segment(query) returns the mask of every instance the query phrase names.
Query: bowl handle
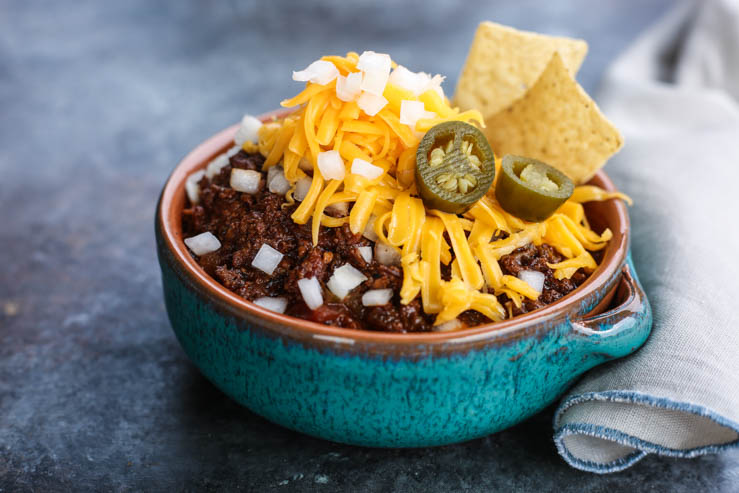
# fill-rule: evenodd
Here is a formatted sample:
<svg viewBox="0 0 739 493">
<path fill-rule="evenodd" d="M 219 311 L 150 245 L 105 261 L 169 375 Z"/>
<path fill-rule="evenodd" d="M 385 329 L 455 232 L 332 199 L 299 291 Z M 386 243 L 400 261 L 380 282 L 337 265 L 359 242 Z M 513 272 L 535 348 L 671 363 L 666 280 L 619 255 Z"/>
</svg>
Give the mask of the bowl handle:
<svg viewBox="0 0 739 493">
<path fill-rule="evenodd" d="M 652 319 L 651 309 L 645 293 L 634 272 L 633 265 L 629 256 L 622 269 L 621 278 L 611 293 L 607 294 L 604 298 L 605 302 L 600 304 L 582 318 L 573 320 L 571 324 L 575 334 L 585 345 L 588 353 L 593 356 L 599 356 L 606 360 L 625 356 L 633 352 L 643 344 L 651 331 Z M 615 299 L 618 305 L 610 307 L 606 312 L 601 312 L 601 304 L 611 305 Z"/>
</svg>

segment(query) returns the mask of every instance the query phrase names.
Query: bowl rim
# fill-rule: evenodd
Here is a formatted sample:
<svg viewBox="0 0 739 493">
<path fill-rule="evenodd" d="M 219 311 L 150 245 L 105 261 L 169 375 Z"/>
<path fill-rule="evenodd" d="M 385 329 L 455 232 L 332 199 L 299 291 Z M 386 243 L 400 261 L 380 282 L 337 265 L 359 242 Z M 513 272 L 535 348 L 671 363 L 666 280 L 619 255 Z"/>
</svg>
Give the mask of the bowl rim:
<svg viewBox="0 0 739 493">
<path fill-rule="evenodd" d="M 183 241 L 181 214 L 185 204 L 184 182 L 190 174 L 203 168 L 216 156 L 233 146 L 233 136 L 240 125 L 236 124 L 222 130 L 205 140 L 183 158 L 174 169 L 164 184 L 156 210 L 156 221 L 165 246 L 180 269 L 200 291 L 229 308 L 231 312 L 243 318 L 256 318 L 273 328 L 285 327 L 313 338 L 322 338 L 328 341 L 404 344 L 446 344 L 456 342 L 472 342 L 493 337 L 514 338 L 533 325 L 562 317 L 617 275 L 626 259 L 630 231 L 628 212 L 622 201 L 615 199 L 607 200 L 614 209 L 618 227 L 611 228 L 613 234 L 600 265 L 581 286 L 555 302 L 537 310 L 505 320 L 449 332 L 399 333 L 335 327 L 270 311 L 242 298 L 228 289 L 206 273 L 189 253 Z M 616 191 L 616 187 L 604 171 L 599 170 L 590 181 L 608 191 Z M 263 122 L 285 114 L 286 110 L 278 110 L 258 116 Z"/>
</svg>

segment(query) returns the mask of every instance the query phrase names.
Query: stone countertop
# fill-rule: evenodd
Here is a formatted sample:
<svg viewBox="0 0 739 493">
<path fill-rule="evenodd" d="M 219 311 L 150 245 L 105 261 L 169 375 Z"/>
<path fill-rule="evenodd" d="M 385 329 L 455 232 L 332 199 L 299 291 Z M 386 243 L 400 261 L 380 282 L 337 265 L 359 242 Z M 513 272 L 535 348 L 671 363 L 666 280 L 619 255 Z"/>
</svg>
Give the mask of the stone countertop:
<svg viewBox="0 0 739 493">
<path fill-rule="evenodd" d="M 0 340 L 0 492 L 39 491 L 483 491 L 706 491 L 738 491 L 739 451 L 684 461 L 650 456 L 626 472 L 603 476 L 574 471 L 559 458 L 552 444 L 551 409 L 503 433 L 462 444 L 431 449 L 385 450 L 351 447 L 318 440 L 278 427 L 236 405 L 202 378 L 175 341 L 164 310 L 153 236 L 153 212 L 160 188 L 176 162 L 201 140 L 249 113 L 265 112 L 299 89 L 288 76 L 323 53 L 370 49 L 389 53 L 412 69 L 447 74 L 447 92 L 451 92 L 477 23 L 487 18 L 522 28 L 588 39 L 591 50 L 578 78 L 592 92 L 609 61 L 670 5 L 668 0 L 641 2 L 556 2 L 408 1 L 399 7 L 392 1 L 244 2 L 32 2 L 9 0 L 0 3 L 0 176 Z"/>
</svg>

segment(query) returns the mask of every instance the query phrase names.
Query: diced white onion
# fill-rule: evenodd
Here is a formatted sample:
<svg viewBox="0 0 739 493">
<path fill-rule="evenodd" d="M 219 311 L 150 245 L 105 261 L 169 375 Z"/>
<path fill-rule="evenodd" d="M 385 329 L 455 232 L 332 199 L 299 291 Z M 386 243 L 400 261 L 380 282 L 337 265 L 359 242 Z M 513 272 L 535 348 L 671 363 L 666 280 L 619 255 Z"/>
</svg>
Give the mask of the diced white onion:
<svg viewBox="0 0 739 493">
<path fill-rule="evenodd" d="M 431 89 L 435 90 L 442 100 L 446 97 L 441 86 L 446 77 L 438 74 L 432 77 L 425 90 Z"/>
<path fill-rule="evenodd" d="M 344 162 L 338 151 L 334 150 L 330 150 L 332 151 L 320 152 L 319 151 L 317 160 L 318 168 L 325 179 L 331 179 L 342 180 L 345 175 L 345 167 Z"/>
<path fill-rule="evenodd" d="M 314 277 L 306 279 L 306 278 L 298 280 L 297 285 L 306 304 L 311 310 L 315 310 L 323 304 L 323 299 L 321 287 L 319 281 Z"/>
<path fill-rule="evenodd" d="M 390 74 L 372 70 L 364 73 L 360 87 L 362 91 L 379 96 L 383 94 L 385 88 Z"/>
<path fill-rule="evenodd" d="M 366 238 L 372 241 L 377 241 L 378 237 L 374 229 L 375 222 L 377 218 L 374 214 L 370 215 L 370 216 L 362 234 Z"/>
<path fill-rule="evenodd" d="M 375 257 L 378 262 L 385 265 L 395 265 L 400 264 L 401 255 L 396 249 L 379 241 L 375 245 Z"/>
<path fill-rule="evenodd" d="M 292 75 L 293 80 L 298 81 L 305 82 L 309 81 L 320 85 L 324 85 L 328 84 L 339 76 L 339 71 L 333 63 L 325 60 L 317 60 L 312 63 L 305 69 L 301 71 L 294 71 Z"/>
<path fill-rule="evenodd" d="M 231 170 L 230 181 L 230 185 L 234 190 L 250 194 L 256 194 L 259 188 L 260 181 L 262 176 L 260 172 L 254 170 L 234 169 Z"/>
<path fill-rule="evenodd" d="M 268 171 L 268 188 L 270 192 L 284 196 L 290 188 L 290 184 L 284 175 L 284 169 L 280 166 L 272 166 Z M 270 179 L 270 174 L 272 175 Z"/>
<path fill-rule="evenodd" d="M 373 94 L 369 92 L 362 92 L 362 93 L 357 102 L 359 108 L 369 116 L 374 116 L 389 102 L 382 96 Z"/>
<path fill-rule="evenodd" d="M 267 171 L 267 178 L 266 176 L 267 183 L 271 182 L 272 179 L 278 174 L 283 173 L 283 167 L 280 165 L 272 165 Z"/>
<path fill-rule="evenodd" d="M 357 69 L 364 71 L 376 70 L 387 71 L 389 74 L 392 63 L 390 56 L 387 54 L 377 53 L 373 51 L 364 51 L 360 56 L 356 65 Z"/>
<path fill-rule="evenodd" d="M 184 242 L 189 249 L 198 256 L 213 252 L 217 250 L 222 246 L 220 242 L 211 232 L 207 232 L 188 238 L 184 239 Z"/>
<path fill-rule="evenodd" d="M 287 307 L 288 302 L 286 298 L 282 297 L 260 297 L 262 298 L 254 299 L 253 303 L 266 309 L 279 313 L 284 313 Z"/>
<path fill-rule="evenodd" d="M 312 183 L 312 178 L 308 177 L 303 177 L 296 182 L 295 190 L 293 194 L 293 198 L 298 201 L 303 201 L 307 195 L 310 187 Z"/>
<path fill-rule="evenodd" d="M 401 102 L 400 117 L 399 119 L 401 123 L 408 125 L 414 129 L 417 121 L 420 119 L 429 118 L 435 118 L 437 114 L 425 110 L 424 103 L 419 101 L 403 100 Z"/>
<path fill-rule="evenodd" d="M 336 93 L 338 98 L 343 101 L 348 102 L 356 100 L 359 96 L 361 92 L 361 85 L 363 76 L 361 72 L 355 72 L 347 75 L 346 77 L 339 75 L 337 79 L 336 88 Z"/>
<path fill-rule="evenodd" d="M 193 204 L 199 204 L 199 196 L 200 188 L 198 183 L 205 175 L 205 170 L 200 170 L 195 172 L 188 176 L 185 183 L 185 188 L 189 201 Z"/>
<path fill-rule="evenodd" d="M 241 124 L 234 137 L 234 141 L 237 146 L 242 146 L 247 141 L 256 143 L 258 140 L 258 132 L 262 125 L 262 121 L 251 115 L 245 115 L 242 119 Z"/>
<path fill-rule="evenodd" d="M 221 169 L 229 164 L 229 157 L 224 153 L 219 155 L 215 158 L 207 165 L 205 173 L 208 178 L 212 180 L 216 176 L 220 173 Z"/>
<path fill-rule="evenodd" d="M 327 284 L 328 289 L 339 298 L 343 300 L 350 291 L 358 286 L 363 282 L 367 280 L 367 277 L 358 270 L 349 264 L 345 264 L 336 269 Z"/>
<path fill-rule="evenodd" d="M 348 215 L 349 211 L 349 204 L 346 202 L 337 202 L 326 207 L 327 211 L 332 213 L 334 216 L 341 217 Z"/>
<path fill-rule="evenodd" d="M 357 248 L 361 256 L 365 262 L 369 263 L 371 262 L 373 258 L 373 254 L 372 247 L 370 246 L 362 246 Z"/>
<path fill-rule="evenodd" d="M 384 169 L 378 166 L 372 164 L 364 160 L 359 158 L 355 158 L 352 163 L 351 169 L 351 173 L 359 175 L 367 178 L 372 180 L 380 177 L 384 173 Z"/>
<path fill-rule="evenodd" d="M 241 149 L 241 146 L 236 145 L 227 150 L 225 154 L 228 159 L 238 153 Z"/>
<path fill-rule="evenodd" d="M 269 275 L 272 275 L 274 271 L 281 261 L 284 255 L 269 245 L 265 243 L 260 248 L 252 262 L 252 266 L 264 272 Z"/>
<path fill-rule="evenodd" d="M 379 306 L 387 304 L 391 299 L 393 295 L 393 290 L 388 288 L 389 289 L 380 289 L 370 290 L 364 293 L 362 297 L 362 304 L 365 306 Z"/>
<path fill-rule="evenodd" d="M 438 332 L 444 332 L 457 330 L 462 328 L 463 324 L 459 319 L 455 318 L 455 319 L 450 320 L 441 324 L 433 326 L 431 331 Z"/>
<path fill-rule="evenodd" d="M 426 74 L 413 72 L 403 66 L 399 65 L 392 71 L 388 81 L 394 85 L 412 92 L 417 96 L 421 94 L 427 83 L 427 78 Z"/>
<path fill-rule="evenodd" d="M 531 288 L 540 293 L 542 292 L 544 286 L 545 278 L 545 274 L 541 272 L 533 270 L 523 270 L 519 272 L 518 277 L 521 280 L 527 283 Z"/>
</svg>

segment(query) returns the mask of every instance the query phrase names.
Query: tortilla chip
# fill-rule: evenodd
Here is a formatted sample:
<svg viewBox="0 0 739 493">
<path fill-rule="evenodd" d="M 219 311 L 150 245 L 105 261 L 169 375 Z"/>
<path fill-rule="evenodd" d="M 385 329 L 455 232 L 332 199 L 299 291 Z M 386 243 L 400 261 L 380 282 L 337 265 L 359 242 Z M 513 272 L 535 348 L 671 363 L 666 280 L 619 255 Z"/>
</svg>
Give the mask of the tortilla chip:
<svg viewBox="0 0 739 493">
<path fill-rule="evenodd" d="M 583 183 L 589 180 L 599 168 L 603 166 L 609 157 L 618 151 L 623 145 L 623 139 L 619 132 L 605 117 L 594 102 L 573 78 L 559 55 L 555 52 L 549 64 L 530 90 L 520 99 L 493 117 L 486 119 L 485 134 L 496 155 L 512 154 L 539 159 L 561 170 L 576 183 Z"/>
<path fill-rule="evenodd" d="M 462 110 L 473 109 L 480 110 L 485 118 L 492 116 L 518 99 L 534 84 L 544 70 L 555 51 L 560 53 L 565 65 L 574 77 L 585 57 L 588 47 L 585 41 L 561 37 L 555 37 L 522 31 L 490 22 L 482 22 L 478 28 L 471 46 L 456 89 L 455 102 Z"/>
</svg>

